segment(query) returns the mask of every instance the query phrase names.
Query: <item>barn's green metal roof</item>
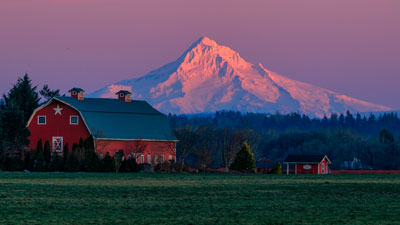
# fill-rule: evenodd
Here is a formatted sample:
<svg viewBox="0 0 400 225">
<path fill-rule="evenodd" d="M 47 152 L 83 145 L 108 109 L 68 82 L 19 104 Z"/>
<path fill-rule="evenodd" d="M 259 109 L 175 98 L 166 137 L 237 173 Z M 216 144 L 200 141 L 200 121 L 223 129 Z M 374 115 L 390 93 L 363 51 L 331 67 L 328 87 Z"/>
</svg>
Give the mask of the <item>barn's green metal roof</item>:
<svg viewBox="0 0 400 225">
<path fill-rule="evenodd" d="M 118 99 L 94 98 L 86 98 L 82 101 L 76 99 L 71 97 L 56 97 L 55 99 L 65 103 L 80 111 L 86 124 L 95 138 L 114 139 L 121 139 L 126 140 L 131 139 L 156 140 L 177 140 L 171 128 L 165 115 L 161 113 L 148 104 L 147 102 L 134 100 L 130 102 L 126 102 Z"/>
</svg>

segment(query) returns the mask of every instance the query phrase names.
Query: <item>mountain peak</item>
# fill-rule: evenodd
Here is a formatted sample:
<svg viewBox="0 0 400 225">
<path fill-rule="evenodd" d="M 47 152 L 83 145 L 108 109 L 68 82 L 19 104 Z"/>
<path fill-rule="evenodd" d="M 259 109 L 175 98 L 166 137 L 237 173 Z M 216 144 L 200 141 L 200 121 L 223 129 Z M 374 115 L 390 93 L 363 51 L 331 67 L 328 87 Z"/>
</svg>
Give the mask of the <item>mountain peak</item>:
<svg viewBox="0 0 400 225">
<path fill-rule="evenodd" d="M 116 89 L 123 89 L 130 90 L 136 98 L 146 100 L 156 108 L 166 113 L 192 113 L 213 112 L 219 110 L 235 110 L 243 112 L 253 112 L 274 113 L 278 111 L 282 113 L 300 112 L 312 116 L 322 117 L 326 114 L 337 113 L 343 113 L 348 110 L 352 112 L 381 111 L 391 110 L 389 108 L 342 95 L 338 93 L 297 81 L 270 71 L 261 64 L 255 65 L 246 61 L 235 51 L 226 46 L 220 45 L 208 37 L 202 36 L 195 42 L 175 61 L 165 65 L 139 78 L 117 82 L 95 92 L 91 96 L 98 97 L 113 97 Z"/>
<path fill-rule="evenodd" d="M 210 38 L 206 36 L 203 36 L 199 38 L 194 44 L 195 45 L 201 44 L 209 46 L 218 46 L 218 45 L 215 41 Z"/>
</svg>

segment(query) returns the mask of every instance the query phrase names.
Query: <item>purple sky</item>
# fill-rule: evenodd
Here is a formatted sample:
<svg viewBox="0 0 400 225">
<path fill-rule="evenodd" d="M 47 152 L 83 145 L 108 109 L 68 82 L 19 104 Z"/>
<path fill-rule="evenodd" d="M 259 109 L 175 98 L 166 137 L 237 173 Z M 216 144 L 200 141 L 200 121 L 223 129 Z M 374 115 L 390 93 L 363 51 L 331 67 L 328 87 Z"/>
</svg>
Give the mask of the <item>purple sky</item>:
<svg viewBox="0 0 400 225">
<path fill-rule="evenodd" d="M 176 59 L 193 42 L 201 36 L 207 36 L 221 44 L 226 45 L 239 52 L 244 59 L 253 63 L 262 62 L 265 67 L 288 77 L 342 93 L 350 96 L 399 109 L 400 103 L 400 1 L 355 0 L 337 1 L 240 1 L 204 1 L 183 1 L 82 0 L 0 0 L 0 93 L 7 92 L 17 78 L 27 72 L 37 85 L 49 84 L 51 88 L 60 88 L 64 93 L 69 87 L 78 86 L 90 92 L 119 80 L 137 77 Z"/>
</svg>

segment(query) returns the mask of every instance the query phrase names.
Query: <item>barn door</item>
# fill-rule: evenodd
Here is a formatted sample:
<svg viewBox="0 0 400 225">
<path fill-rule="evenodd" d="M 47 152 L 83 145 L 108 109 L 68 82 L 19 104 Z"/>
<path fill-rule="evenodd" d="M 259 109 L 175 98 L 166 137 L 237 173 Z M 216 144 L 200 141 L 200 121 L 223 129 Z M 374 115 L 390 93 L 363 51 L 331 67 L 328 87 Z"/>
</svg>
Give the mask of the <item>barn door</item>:
<svg viewBox="0 0 400 225">
<path fill-rule="evenodd" d="M 52 148 L 53 152 L 63 152 L 63 137 L 53 137 L 52 142 Z"/>
</svg>

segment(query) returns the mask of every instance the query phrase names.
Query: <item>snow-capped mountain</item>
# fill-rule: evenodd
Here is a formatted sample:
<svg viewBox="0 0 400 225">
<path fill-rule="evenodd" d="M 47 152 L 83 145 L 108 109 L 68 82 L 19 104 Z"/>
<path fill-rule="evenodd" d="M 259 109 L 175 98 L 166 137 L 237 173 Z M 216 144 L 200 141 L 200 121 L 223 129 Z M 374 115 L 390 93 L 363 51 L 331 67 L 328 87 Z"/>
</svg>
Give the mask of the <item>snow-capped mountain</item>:
<svg viewBox="0 0 400 225">
<path fill-rule="evenodd" d="M 235 110 L 243 112 L 261 112 L 274 113 L 278 111 L 282 113 L 299 112 L 312 116 L 321 116 L 335 112 L 341 113 L 350 110 L 351 112 L 382 111 L 390 110 L 390 108 L 349 97 L 338 93 L 297 81 L 268 70 L 261 63 L 257 65 L 247 62 L 236 52 L 228 47 L 219 45 L 208 37 L 203 37 L 194 43 L 175 61 L 165 65 L 141 77 L 122 81 L 112 84 L 90 94 L 93 97 L 109 97 L 114 98 L 116 92 L 123 89 L 133 93 L 133 98 L 146 100 L 156 108 L 165 113 L 194 113 L 213 112 L 219 110 Z"/>
</svg>

